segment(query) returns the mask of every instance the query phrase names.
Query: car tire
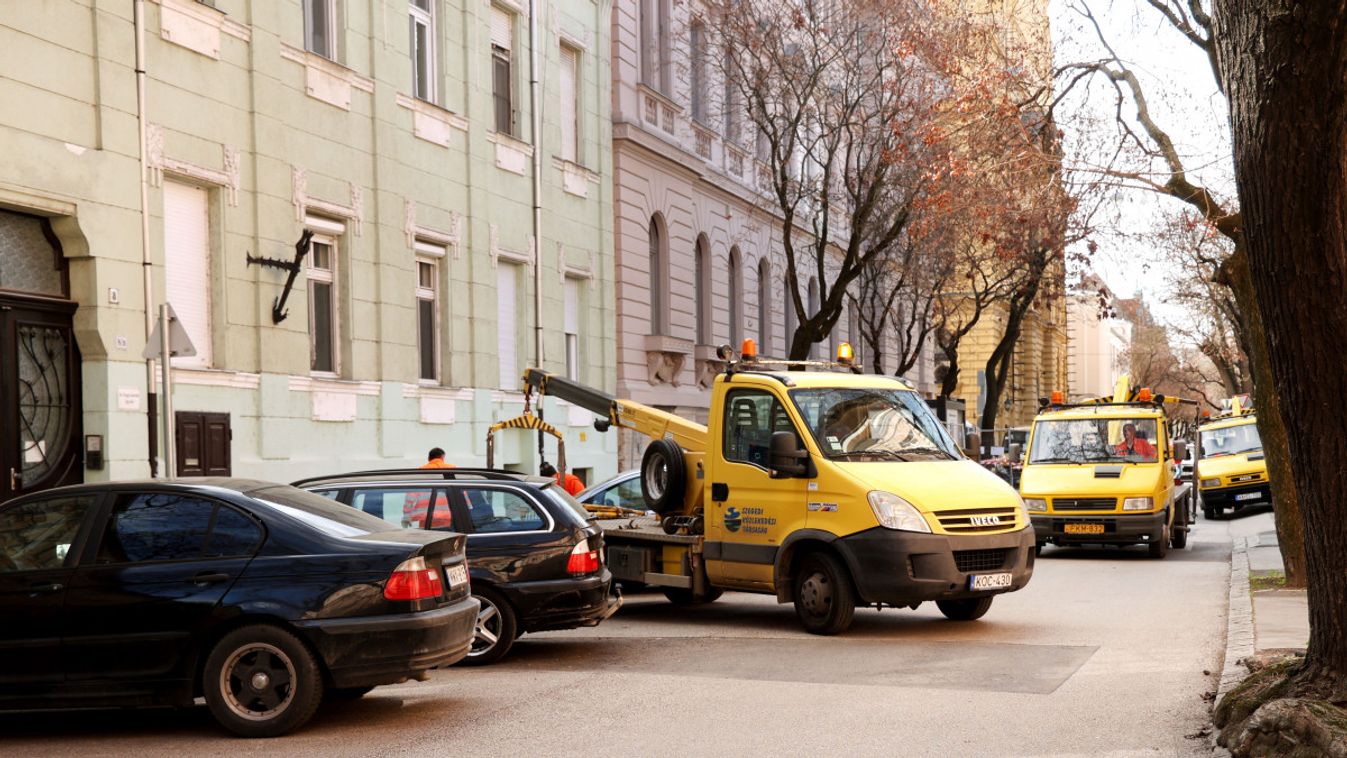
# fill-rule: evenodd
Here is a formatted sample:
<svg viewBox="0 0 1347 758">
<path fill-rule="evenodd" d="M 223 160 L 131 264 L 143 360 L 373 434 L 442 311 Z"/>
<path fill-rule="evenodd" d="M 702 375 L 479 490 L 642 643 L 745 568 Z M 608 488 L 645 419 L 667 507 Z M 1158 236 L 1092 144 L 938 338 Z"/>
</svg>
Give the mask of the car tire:
<svg viewBox="0 0 1347 758">
<path fill-rule="evenodd" d="M 277 737 L 300 727 L 312 717 L 323 700 L 324 686 L 319 664 L 309 649 L 299 638 L 287 631 L 271 625 L 249 625 L 228 633 L 213 647 L 207 658 L 203 674 L 203 694 L 213 717 L 226 729 L 243 737 Z"/>
<path fill-rule="evenodd" d="M 686 479 L 686 467 L 682 449 L 673 440 L 661 439 L 651 442 L 646 448 L 640 469 L 641 491 L 647 507 L 662 516 L 680 510 L 683 504 Z"/>
<path fill-rule="evenodd" d="M 325 699 L 330 702 L 354 701 L 359 699 L 373 690 L 373 686 L 366 686 L 362 687 L 334 688 L 327 688 L 325 692 Z"/>
<path fill-rule="evenodd" d="M 1160 539 L 1148 543 L 1149 555 L 1151 559 L 1162 559 L 1166 557 L 1168 551 L 1170 536 L 1170 530 L 1167 525 L 1163 527 Z"/>
<path fill-rule="evenodd" d="M 820 635 L 835 635 L 847 630 L 853 621 L 856 600 L 855 591 L 848 572 L 838 559 L 829 553 L 817 552 L 805 555 L 794 574 L 793 597 L 797 617 L 806 631 Z"/>
<path fill-rule="evenodd" d="M 498 661 L 508 653 L 518 636 L 516 615 L 511 605 L 498 592 L 488 589 L 474 589 L 473 594 L 481 602 L 471 648 L 468 654 L 460 661 L 460 665 L 469 666 L 489 665 Z"/>
<path fill-rule="evenodd" d="M 936 600 L 937 607 L 946 618 L 953 621 L 974 621 L 984 616 L 991 607 L 994 596 L 985 596 L 976 598 L 949 600 Z"/>
<path fill-rule="evenodd" d="M 700 597 L 694 595 L 692 590 L 688 588 L 664 587 L 663 591 L 667 599 L 675 605 L 692 605 L 710 603 L 715 601 L 723 595 L 723 590 L 716 587 L 711 587 Z"/>
</svg>

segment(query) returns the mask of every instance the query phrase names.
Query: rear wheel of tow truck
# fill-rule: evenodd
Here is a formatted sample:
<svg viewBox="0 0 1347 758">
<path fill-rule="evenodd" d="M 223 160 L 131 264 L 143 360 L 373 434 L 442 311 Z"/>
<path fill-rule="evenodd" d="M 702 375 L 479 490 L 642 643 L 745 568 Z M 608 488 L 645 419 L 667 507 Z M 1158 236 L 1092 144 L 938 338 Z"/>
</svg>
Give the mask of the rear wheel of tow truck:
<svg viewBox="0 0 1347 758">
<path fill-rule="evenodd" d="M 845 631 L 852 624 L 855 608 L 855 593 L 849 574 L 839 560 L 830 553 L 810 553 L 804 557 L 795 573 L 793 591 L 793 597 L 796 614 L 806 631 L 821 635 L 834 635 Z"/>
<path fill-rule="evenodd" d="M 1188 536 L 1188 527 L 1171 528 L 1170 546 L 1177 550 L 1181 550 L 1186 547 Z"/>
<path fill-rule="evenodd" d="M 937 607 L 947 619 L 955 621 L 971 621 L 979 619 L 990 609 L 994 596 L 988 596 L 976 598 L 955 600 L 936 600 Z"/>
<path fill-rule="evenodd" d="M 704 595 L 697 597 L 690 588 L 664 587 L 663 592 L 669 601 L 677 605 L 691 605 L 709 603 L 713 602 L 723 595 L 723 590 L 716 587 L 708 588 Z"/>
<path fill-rule="evenodd" d="M 1164 525 L 1159 539 L 1148 544 L 1149 554 L 1150 558 L 1155 559 L 1163 559 L 1167 554 L 1171 534 L 1169 525 Z"/>
<path fill-rule="evenodd" d="M 641 491 L 648 508 L 661 515 L 677 510 L 682 506 L 685 486 L 686 470 L 682 450 L 673 440 L 661 439 L 650 442 L 644 453 L 640 470 Z"/>
</svg>

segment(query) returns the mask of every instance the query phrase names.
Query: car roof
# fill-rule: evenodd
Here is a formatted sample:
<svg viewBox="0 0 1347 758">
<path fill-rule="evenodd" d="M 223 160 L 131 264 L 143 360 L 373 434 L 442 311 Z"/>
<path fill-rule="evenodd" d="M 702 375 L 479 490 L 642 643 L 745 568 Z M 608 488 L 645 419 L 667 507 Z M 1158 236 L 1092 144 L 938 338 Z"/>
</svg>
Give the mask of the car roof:
<svg viewBox="0 0 1347 758">
<path fill-rule="evenodd" d="M 1256 415 L 1250 412 L 1237 416 L 1216 419 L 1202 423 L 1199 427 L 1199 431 L 1207 431 L 1224 429 L 1251 424 L 1256 424 Z"/>
<path fill-rule="evenodd" d="M 1045 410 L 1036 416 L 1035 421 L 1089 418 L 1120 419 L 1140 419 L 1153 418 L 1157 419 L 1165 417 L 1163 411 L 1153 406 L 1138 404 L 1097 404 Z"/>
<path fill-rule="evenodd" d="M 262 489 L 286 485 L 277 482 L 239 477 L 184 477 L 171 479 L 142 479 L 89 482 L 48 489 L 35 494 L 41 495 L 136 491 L 151 488 L 160 488 L 181 489 L 206 493 L 225 491 L 245 494 Z"/>
<path fill-rule="evenodd" d="M 557 484 L 552 478 L 498 469 L 455 467 L 454 468 L 369 470 L 306 478 L 293 482 L 292 486 L 307 489 L 316 489 L 322 486 L 340 486 L 390 484 L 416 484 L 465 481 L 476 483 L 490 482 L 511 483 L 535 487 L 542 487 Z"/>
</svg>

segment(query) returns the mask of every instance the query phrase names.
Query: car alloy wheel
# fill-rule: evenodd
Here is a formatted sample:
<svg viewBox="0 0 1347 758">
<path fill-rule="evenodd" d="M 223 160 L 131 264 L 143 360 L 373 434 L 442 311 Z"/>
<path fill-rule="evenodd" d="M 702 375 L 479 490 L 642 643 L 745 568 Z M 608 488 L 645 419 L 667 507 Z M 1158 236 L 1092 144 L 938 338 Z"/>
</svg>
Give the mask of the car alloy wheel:
<svg viewBox="0 0 1347 758">
<path fill-rule="evenodd" d="M 500 596 L 491 590 L 474 588 L 474 596 L 481 602 L 474 630 L 474 635 L 468 655 L 461 661 L 465 665 L 484 665 L 495 662 L 504 656 L 512 646 L 517 635 L 516 619 L 512 607 Z"/>
<path fill-rule="evenodd" d="M 203 693 L 213 716 L 225 728 L 244 737 L 276 737 L 299 727 L 310 719 L 322 701 L 325 689 L 320 665 L 309 648 L 290 631 L 267 624 L 240 627 L 224 635 L 209 652 L 202 674 Z"/>
<path fill-rule="evenodd" d="M 294 685 L 296 674 L 293 662 L 277 647 L 264 643 L 254 643 L 237 648 L 221 669 L 219 686 L 227 707 L 239 717 L 253 721 L 265 721 L 284 711 L 294 699 Z"/>
</svg>

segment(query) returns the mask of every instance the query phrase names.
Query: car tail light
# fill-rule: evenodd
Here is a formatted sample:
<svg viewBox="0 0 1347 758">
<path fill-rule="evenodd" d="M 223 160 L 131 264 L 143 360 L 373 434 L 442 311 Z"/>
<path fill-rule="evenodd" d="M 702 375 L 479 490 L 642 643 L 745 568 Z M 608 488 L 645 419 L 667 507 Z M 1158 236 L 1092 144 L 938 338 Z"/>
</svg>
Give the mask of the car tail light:
<svg viewBox="0 0 1347 758">
<path fill-rule="evenodd" d="M 573 575 L 583 575 L 597 572 L 602 568 L 598 550 L 591 550 L 587 538 L 580 541 L 573 549 L 568 560 L 567 571 Z"/>
<path fill-rule="evenodd" d="M 403 562 L 396 567 L 385 584 L 384 597 L 389 600 L 399 601 L 418 600 L 439 597 L 442 593 L 442 582 L 438 569 L 428 568 L 423 557 L 418 556 Z"/>
</svg>

